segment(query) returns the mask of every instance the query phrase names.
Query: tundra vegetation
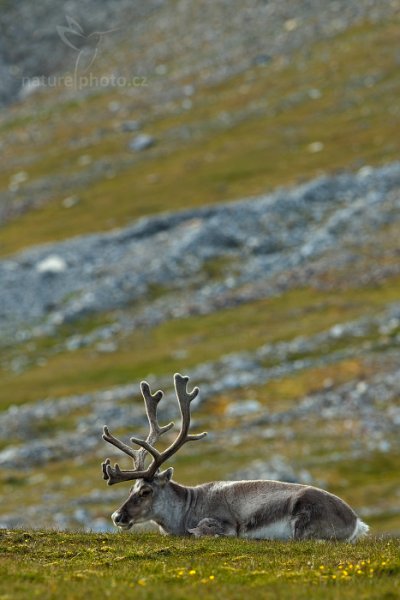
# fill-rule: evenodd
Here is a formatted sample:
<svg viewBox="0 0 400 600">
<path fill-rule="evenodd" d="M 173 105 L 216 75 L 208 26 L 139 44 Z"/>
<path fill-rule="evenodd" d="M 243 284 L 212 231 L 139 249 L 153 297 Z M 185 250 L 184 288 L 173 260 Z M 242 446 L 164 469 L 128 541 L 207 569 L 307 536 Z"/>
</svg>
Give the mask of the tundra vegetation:
<svg viewBox="0 0 400 600">
<path fill-rule="evenodd" d="M 229 538 L 205 538 L 193 539 L 173 537 L 162 538 L 159 534 L 104 534 L 19 531 L 0 531 L 1 551 L 0 593 L 3 600 L 40 597 L 46 599 L 108 598 L 121 593 L 130 598 L 183 599 L 197 595 L 207 598 L 231 598 L 239 600 L 249 594 L 254 598 L 317 599 L 397 598 L 399 591 L 400 561 L 398 540 L 390 539 L 366 539 L 355 544 L 303 542 L 252 541 Z"/>
</svg>

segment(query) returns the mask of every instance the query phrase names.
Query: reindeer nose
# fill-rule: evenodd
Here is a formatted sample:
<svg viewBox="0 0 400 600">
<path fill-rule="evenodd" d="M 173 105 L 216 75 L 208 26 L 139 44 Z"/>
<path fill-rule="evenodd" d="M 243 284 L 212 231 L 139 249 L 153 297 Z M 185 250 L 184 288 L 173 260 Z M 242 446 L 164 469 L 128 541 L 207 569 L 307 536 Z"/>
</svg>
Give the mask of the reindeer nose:
<svg viewBox="0 0 400 600">
<path fill-rule="evenodd" d="M 112 521 L 116 524 L 121 522 L 122 520 L 122 515 L 118 510 L 111 515 Z"/>
</svg>

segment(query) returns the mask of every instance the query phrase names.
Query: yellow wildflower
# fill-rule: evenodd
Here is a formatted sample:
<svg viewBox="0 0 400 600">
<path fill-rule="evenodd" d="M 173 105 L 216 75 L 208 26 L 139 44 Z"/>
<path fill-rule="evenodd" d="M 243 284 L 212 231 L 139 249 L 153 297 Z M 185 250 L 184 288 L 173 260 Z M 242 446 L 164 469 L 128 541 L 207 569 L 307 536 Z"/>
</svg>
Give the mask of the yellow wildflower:
<svg viewBox="0 0 400 600">
<path fill-rule="evenodd" d="M 196 574 L 196 570 L 193 569 L 189 571 L 189 575 L 191 575 L 191 576 Z"/>
</svg>

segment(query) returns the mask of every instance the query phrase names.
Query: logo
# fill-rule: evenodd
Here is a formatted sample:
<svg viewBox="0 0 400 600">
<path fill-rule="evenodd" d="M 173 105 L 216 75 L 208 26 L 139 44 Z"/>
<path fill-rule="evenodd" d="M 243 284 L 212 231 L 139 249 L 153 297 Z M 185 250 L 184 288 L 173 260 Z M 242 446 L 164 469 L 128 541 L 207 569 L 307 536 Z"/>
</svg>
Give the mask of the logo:
<svg viewBox="0 0 400 600">
<path fill-rule="evenodd" d="M 112 73 L 95 75 L 90 69 L 100 52 L 101 44 L 106 35 L 114 32 L 121 31 L 123 27 L 114 28 L 103 31 L 88 32 L 81 26 L 79 22 L 70 16 L 66 15 L 67 26 L 56 26 L 57 32 L 62 42 L 76 54 L 74 72 L 60 75 L 39 76 L 22 78 L 21 93 L 23 97 L 42 87 L 58 87 L 62 86 L 76 90 L 88 88 L 133 87 L 142 88 L 148 85 L 148 77 L 137 74 L 130 74 L 126 76 Z"/>
<path fill-rule="evenodd" d="M 104 31 L 96 31 L 89 33 L 84 31 L 83 27 L 74 19 L 70 16 L 66 15 L 66 19 L 68 26 L 57 26 L 57 31 L 61 39 L 66 45 L 77 53 L 74 70 L 74 78 L 76 82 L 79 75 L 87 73 L 94 62 L 99 53 L 100 46 L 103 39 L 107 34 L 118 31 L 118 29 L 111 29 Z"/>
</svg>

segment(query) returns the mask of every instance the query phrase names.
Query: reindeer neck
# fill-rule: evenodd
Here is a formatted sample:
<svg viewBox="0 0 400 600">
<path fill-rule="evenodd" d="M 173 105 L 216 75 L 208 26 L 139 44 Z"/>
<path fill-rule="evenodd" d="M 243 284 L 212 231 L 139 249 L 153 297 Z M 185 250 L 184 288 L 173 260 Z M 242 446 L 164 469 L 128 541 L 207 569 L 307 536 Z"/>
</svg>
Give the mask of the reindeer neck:
<svg viewBox="0 0 400 600">
<path fill-rule="evenodd" d="M 152 520 L 158 524 L 165 532 L 174 535 L 183 535 L 187 534 L 186 526 L 187 516 L 189 514 L 192 502 L 192 488 L 186 487 L 171 480 L 165 487 L 163 491 L 162 498 L 157 504 Z"/>
</svg>

